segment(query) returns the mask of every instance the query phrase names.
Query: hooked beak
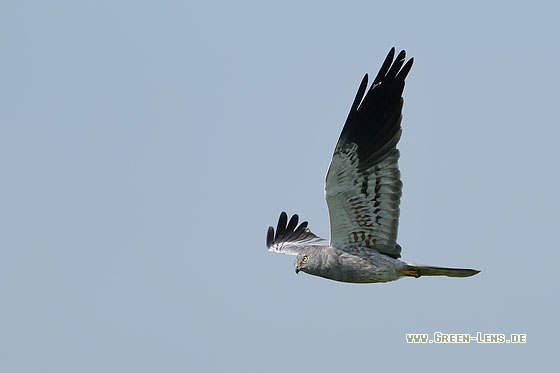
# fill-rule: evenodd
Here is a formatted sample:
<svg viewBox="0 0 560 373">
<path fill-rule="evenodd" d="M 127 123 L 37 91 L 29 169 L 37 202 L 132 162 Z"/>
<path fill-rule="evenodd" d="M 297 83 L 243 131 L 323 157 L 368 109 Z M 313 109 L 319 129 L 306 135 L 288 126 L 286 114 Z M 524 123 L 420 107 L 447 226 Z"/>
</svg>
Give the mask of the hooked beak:
<svg viewBox="0 0 560 373">
<path fill-rule="evenodd" d="M 298 274 L 300 270 L 298 265 L 296 262 L 295 266 L 295 270 L 296 274 Z"/>
</svg>

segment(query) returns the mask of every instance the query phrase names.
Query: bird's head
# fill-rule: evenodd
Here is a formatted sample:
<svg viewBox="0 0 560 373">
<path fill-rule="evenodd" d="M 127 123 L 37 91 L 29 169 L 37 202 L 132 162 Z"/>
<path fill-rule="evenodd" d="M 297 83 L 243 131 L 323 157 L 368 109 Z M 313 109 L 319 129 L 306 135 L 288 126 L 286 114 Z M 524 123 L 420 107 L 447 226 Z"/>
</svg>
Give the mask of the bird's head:
<svg viewBox="0 0 560 373">
<path fill-rule="evenodd" d="M 296 274 L 302 271 L 313 275 L 316 271 L 317 263 L 318 257 L 317 259 L 317 254 L 312 251 L 306 251 L 298 254 L 295 261 L 295 270 Z"/>
</svg>

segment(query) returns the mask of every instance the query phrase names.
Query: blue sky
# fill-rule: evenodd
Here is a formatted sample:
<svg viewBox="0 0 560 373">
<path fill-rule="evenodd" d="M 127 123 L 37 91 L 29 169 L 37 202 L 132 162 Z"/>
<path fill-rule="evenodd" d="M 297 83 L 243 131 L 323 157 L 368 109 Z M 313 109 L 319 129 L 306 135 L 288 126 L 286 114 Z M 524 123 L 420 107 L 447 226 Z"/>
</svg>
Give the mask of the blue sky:
<svg viewBox="0 0 560 373">
<path fill-rule="evenodd" d="M 292 371 L 391 370 L 396 366 L 421 371 L 443 367 L 460 372 L 491 368 L 518 371 L 552 364 L 560 330 L 557 319 L 559 284 L 557 273 L 559 134 L 556 108 L 559 82 L 558 6 L 552 2 L 519 3 L 473 1 L 457 5 L 446 2 L 255 2 L 19 1 L 0 4 L 0 100 L 0 169 L 2 176 L 0 199 L 0 371 L 14 372 Z M 324 178 L 335 143 L 364 72 L 375 73 L 392 45 L 416 59 L 406 85 L 400 165 L 404 184 L 399 235 L 404 260 L 425 264 L 482 269 L 482 273 L 470 279 L 430 278 L 404 279 L 388 284 L 350 285 L 294 273 L 292 257 L 267 253 L 265 246 L 266 227 L 275 225 L 280 211 L 299 214 L 316 234 L 328 237 L 328 216 L 323 194 Z M 405 333 L 526 333 L 527 344 L 408 345 Z"/>
</svg>

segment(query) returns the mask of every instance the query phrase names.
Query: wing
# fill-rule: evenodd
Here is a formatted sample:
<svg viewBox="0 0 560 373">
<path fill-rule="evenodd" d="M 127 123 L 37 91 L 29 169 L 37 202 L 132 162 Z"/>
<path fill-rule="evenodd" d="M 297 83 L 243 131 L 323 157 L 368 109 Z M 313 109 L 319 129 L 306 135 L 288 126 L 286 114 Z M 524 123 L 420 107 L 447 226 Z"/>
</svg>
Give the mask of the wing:
<svg viewBox="0 0 560 373">
<path fill-rule="evenodd" d="M 398 167 L 399 152 L 396 147 L 401 135 L 401 127 L 404 81 L 412 66 L 412 58 L 405 63 L 405 51 L 401 51 L 394 61 L 395 51 L 392 47 L 370 89 L 366 92 L 368 78 L 367 73 L 362 81 L 335 149 L 326 179 L 325 192 L 330 217 L 331 245 L 343 250 L 347 247 L 367 247 L 396 258 L 400 257 L 401 248 L 396 242 L 397 236 L 400 198 L 402 193 L 402 184 Z"/>
<path fill-rule="evenodd" d="M 298 226 L 298 222 L 299 218 L 297 214 L 293 215 L 288 223 L 287 214 L 282 212 L 279 218 L 276 231 L 276 235 L 273 226 L 268 227 L 267 238 L 267 246 L 270 251 L 292 255 L 296 255 L 304 248 L 311 246 L 328 246 L 329 244 L 328 240 L 319 237 L 312 233 L 307 227 L 308 223 L 307 221 L 303 222 Z"/>
</svg>

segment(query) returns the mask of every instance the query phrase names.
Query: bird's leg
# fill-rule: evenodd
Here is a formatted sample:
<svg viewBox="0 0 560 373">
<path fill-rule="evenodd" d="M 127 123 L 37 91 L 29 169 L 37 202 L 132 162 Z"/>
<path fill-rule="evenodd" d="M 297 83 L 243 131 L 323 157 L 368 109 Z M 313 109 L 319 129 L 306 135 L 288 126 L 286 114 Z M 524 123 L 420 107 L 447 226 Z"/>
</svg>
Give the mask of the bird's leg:
<svg viewBox="0 0 560 373">
<path fill-rule="evenodd" d="M 417 270 L 413 269 L 405 269 L 400 272 L 405 276 L 408 276 L 418 278 L 420 277 L 420 275 Z"/>
</svg>

